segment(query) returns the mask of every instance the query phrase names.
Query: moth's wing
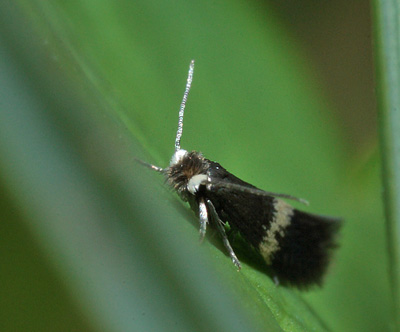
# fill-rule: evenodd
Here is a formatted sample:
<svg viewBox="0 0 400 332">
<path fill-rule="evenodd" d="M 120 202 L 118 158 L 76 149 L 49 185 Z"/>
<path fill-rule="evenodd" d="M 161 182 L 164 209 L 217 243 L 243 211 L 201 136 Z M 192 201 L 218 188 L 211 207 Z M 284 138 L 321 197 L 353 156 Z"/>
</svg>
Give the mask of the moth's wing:
<svg viewBox="0 0 400 332">
<path fill-rule="evenodd" d="M 212 183 L 207 188 L 205 195 L 213 204 L 217 213 L 223 222 L 228 222 L 233 229 L 238 230 L 245 239 L 256 248 L 263 239 L 273 217 L 275 197 L 269 196 L 262 196 L 242 190 L 240 188 L 257 189 L 257 188 L 241 180 L 227 171 L 217 163 L 211 162 L 208 175 Z M 228 185 L 234 184 L 233 188 Z"/>
<path fill-rule="evenodd" d="M 342 219 L 317 215 L 294 209 L 289 226 L 281 233 L 276 233 L 276 240 L 279 244 L 279 250 L 275 252 L 271 263 L 271 267 L 275 272 L 278 278 L 290 284 L 295 285 L 300 288 L 305 288 L 314 284 L 321 285 L 325 274 L 332 259 L 333 250 L 338 247 L 337 241 L 338 233 L 342 223 Z"/>
<path fill-rule="evenodd" d="M 206 186 L 205 196 L 212 201 L 221 220 L 227 222 L 235 229 L 239 231 L 244 238 L 260 252 L 266 262 L 272 269 L 281 282 L 294 285 L 303 289 L 314 284 L 321 284 L 323 276 L 328 266 L 333 249 L 337 247 L 336 240 L 338 231 L 341 225 L 340 219 L 315 215 L 295 209 L 280 199 L 268 195 L 264 195 L 262 191 L 234 176 L 217 163 L 212 163 L 209 172 L 210 184 Z"/>
</svg>

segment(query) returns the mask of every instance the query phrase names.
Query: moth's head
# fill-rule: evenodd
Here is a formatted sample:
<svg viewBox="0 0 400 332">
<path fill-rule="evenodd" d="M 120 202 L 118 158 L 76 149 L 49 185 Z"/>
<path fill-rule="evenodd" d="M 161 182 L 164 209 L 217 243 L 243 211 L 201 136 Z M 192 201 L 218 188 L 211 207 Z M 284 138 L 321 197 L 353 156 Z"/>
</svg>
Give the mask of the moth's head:
<svg viewBox="0 0 400 332">
<path fill-rule="evenodd" d="M 170 163 L 170 167 L 178 164 L 182 162 L 183 158 L 187 156 L 188 154 L 189 153 L 185 150 L 183 149 L 179 149 L 177 150 L 176 150 L 171 159 Z"/>
<path fill-rule="evenodd" d="M 210 166 L 208 160 L 204 158 L 200 152 L 194 151 L 188 152 L 182 149 L 178 149 L 171 158 L 170 166 L 164 170 L 167 179 L 167 183 L 178 192 L 185 201 L 188 200 L 189 195 L 194 195 L 199 189 L 201 184 L 203 184 L 207 179 L 207 171 Z"/>
</svg>

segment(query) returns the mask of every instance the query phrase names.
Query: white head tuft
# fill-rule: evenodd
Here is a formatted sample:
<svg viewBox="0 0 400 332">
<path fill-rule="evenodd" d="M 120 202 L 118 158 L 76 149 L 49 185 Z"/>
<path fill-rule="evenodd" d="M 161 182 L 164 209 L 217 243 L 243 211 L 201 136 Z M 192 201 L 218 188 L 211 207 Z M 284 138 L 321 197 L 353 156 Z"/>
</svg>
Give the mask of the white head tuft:
<svg viewBox="0 0 400 332">
<path fill-rule="evenodd" d="M 172 166 L 177 164 L 182 161 L 182 159 L 189 153 L 186 150 L 180 149 L 176 151 L 175 152 L 172 157 L 170 162 L 170 166 Z"/>
</svg>

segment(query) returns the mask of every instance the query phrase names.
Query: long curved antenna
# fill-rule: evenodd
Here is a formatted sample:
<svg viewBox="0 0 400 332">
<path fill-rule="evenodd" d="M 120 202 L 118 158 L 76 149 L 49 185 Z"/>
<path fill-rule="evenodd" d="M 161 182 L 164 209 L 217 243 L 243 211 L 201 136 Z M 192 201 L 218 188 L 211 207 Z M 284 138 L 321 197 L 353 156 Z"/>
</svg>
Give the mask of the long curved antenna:
<svg viewBox="0 0 400 332">
<path fill-rule="evenodd" d="M 182 134 L 183 122 L 184 112 L 188 95 L 189 93 L 193 77 L 194 67 L 194 61 L 193 59 L 190 63 L 190 64 L 187 81 L 185 90 L 183 98 L 180 106 L 179 115 L 178 128 L 175 143 L 175 151 L 181 150 L 180 149 L 180 142 Z"/>
</svg>

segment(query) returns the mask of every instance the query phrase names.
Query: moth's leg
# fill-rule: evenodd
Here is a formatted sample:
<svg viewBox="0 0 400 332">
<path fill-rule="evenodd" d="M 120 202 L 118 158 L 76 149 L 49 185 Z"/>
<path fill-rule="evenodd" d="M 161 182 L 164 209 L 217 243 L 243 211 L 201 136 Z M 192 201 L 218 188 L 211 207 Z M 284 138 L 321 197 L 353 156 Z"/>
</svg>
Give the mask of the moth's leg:
<svg viewBox="0 0 400 332">
<path fill-rule="evenodd" d="M 207 223 L 209 222 L 208 219 L 208 213 L 207 208 L 205 202 L 203 198 L 200 198 L 199 201 L 199 211 L 200 227 L 199 231 L 200 235 L 200 241 L 201 243 L 204 239 L 206 232 Z"/>
<path fill-rule="evenodd" d="M 210 213 L 216 222 L 215 223 L 217 227 L 218 231 L 222 238 L 224 245 L 227 250 L 232 261 L 240 271 L 241 265 L 238 259 L 231 246 L 228 238 L 226 234 L 223 222 L 220 219 L 216 211 L 214 206 L 210 200 L 207 200 L 207 204 L 209 208 L 210 212 Z"/>
<path fill-rule="evenodd" d="M 143 165 L 148 168 L 158 172 L 163 172 L 164 170 L 163 168 L 159 167 L 143 161 L 135 158 L 135 160 Z"/>
</svg>

